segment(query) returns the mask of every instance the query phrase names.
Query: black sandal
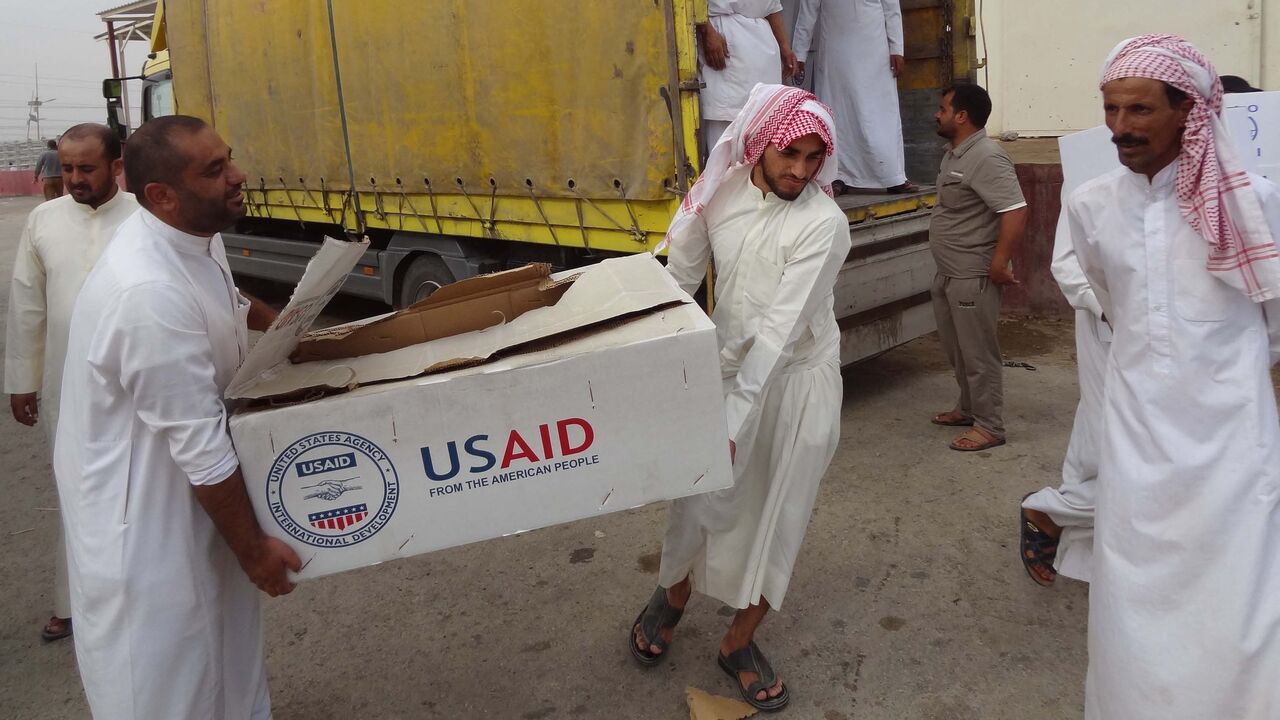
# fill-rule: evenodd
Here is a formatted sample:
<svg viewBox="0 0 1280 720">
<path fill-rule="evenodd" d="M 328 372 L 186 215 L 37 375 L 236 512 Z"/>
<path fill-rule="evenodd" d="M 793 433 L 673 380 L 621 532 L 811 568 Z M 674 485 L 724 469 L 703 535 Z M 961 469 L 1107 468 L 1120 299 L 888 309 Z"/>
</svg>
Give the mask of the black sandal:
<svg viewBox="0 0 1280 720">
<path fill-rule="evenodd" d="M 41 637 L 44 642 L 51 642 L 71 636 L 73 633 L 72 620 L 70 617 L 66 618 L 60 618 L 55 615 L 50 618 L 48 623 L 41 629 Z"/>
<path fill-rule="evenodd" d="M 665 589 L 659 585 L 646 606 L 637 617 L 631 628 L 628 639 L 628 646 L 633 656 L 642 666 L 649 667 L 655 666 L 666 656 L 669 643 L 660 636 L 661 631 L 675 628 L 682 616 L 684 608 L 676 608 L 668 602 Z M 638 626 L 645 643 L 645 649 L 638 648 L 636 641 L 636 630 Z M 653 653 L 647 649 L 651 646 L 657 646 L 662 652 Z"/>
<path fill-rule="evenodd" d="M 777 677 L 767 660 L 753 641 L 748 646 L 732 653 L 728 657 L 718 654 L 718 663 L 721 669 L 732 678 L 744 701 L 760 711 L 773 712 L 780 710 L 789 703 L 789 692 L 784 682 L 780 694 L 775 697 L 768 697 L 768 690 L 778 683 Z M 758 678 L 743 689 L 740 677 L 740 673 L 755 673 Z M 766 700 L 756 699 L 756 694 L 762 691 L 766 693 Z"/>
<path fill-rule="evenodd" d="M 1047 534 L 1033 521 L 1027 517 L 1025 510 L 1020 503 L 1020 557 L 1025 570 L 1034 582 L 1044 587 L 1052 585 L 1056 579 L 1057 573 L 1053 566 L 1058 548 L 1059 540 Z M 1035 568 L 1044 571 L 1049 579 L 1046 581 L 1036 573 Z M 1022 498 L 1023 503 L 1033 493 L 1029 493 Z"/>
</svg>

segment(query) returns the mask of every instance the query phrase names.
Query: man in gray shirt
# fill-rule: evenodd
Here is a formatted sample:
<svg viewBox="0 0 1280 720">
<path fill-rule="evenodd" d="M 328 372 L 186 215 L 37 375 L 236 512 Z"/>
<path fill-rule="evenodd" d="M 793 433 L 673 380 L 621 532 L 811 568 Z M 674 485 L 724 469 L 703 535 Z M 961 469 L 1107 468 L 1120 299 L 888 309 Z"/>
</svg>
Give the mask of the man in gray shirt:
<svg viewBox="0 0 1280 720">
<path fill-rule="evenodd" d="M 1004 444 L 1002 362 L 997 336 L 997 324 L 1002 287 L 1016 284 L 1010 261 L 1025 232 L 1027 210 L 1012 161 L 994 141 L 987 137 L 984 128 L 993 106 L 986 90 L 974 84 L 962 83 L 945 88 L 936 116 L 938 134 L 951 142 L 943 158 L 938 179 L 938 200 L 931 219 L 930 244 L 938 269 L 931 291 L 939 335 L 961 391 L 955 408 L 934 416 L 932 423 L 951 426 L 973 426 L 950 444 L 951 450 L 978 451 Z"/>
<path fill-rule="evenodd" d="M 49 201 L 63 195 L 63 183 L 61 173 L 61 165 L 57 149 L 57 141 L 49 140 L 47 144 L 47 148 L 40 156 L 35 166 L 34 179 L 42 181 L 44 198 Z"/>
</svg>

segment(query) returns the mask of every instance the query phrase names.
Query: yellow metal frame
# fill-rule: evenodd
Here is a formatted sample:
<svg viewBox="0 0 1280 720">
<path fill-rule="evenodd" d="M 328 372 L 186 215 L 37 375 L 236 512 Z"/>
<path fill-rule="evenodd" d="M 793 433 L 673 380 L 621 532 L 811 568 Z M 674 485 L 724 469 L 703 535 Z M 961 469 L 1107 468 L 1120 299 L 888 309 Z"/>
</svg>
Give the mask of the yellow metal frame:
<svg viewBox="0 0 1280 720">
<path fill-rule="evenodd" d="M 672 138 L 683 150 L 683 167 L 671 167 L 669 200 L 640 200 L 627 198 L 619 187 L 617 199 L 584 196 L 565 197 L 565 188 L 559 189 L 560 198 L 540 194 L 515 195 L 486 186 L 461 187 L 448 178 L 395 178 L 376 185 L 358 183 L 353 194 L 337 178 L 326 188 L 288 184 L 284 178 L 250 180 L 246 193 L 250 216 L 298 222 L 338 224 L 356 234 L 375 228 L 463 236 L 624 253 L 651 251 L 659 244 L 683 194 L 696 175 L 698 114 L 697 59 L 694 31 L 695 18 L 706 16 L 706 0 L 665 0 L 671 19 L 668 29 L 676 49 L 671 75 L 673 96 L 678 92 L 680 138 Z"/>
<path fill-rule="evenodd" d="M 326 187 L 289 182 L 284 178 L 251 178 L 246 193 L 249 216 L 295 222 L 339 225 L 356 234 L 373 228 L 471 237 L 623 253 L 650 251 L 660 242 L 683 194 L 698 172 L 699 87 L 695 25 L 707 19 L 707 0 L 662 0 L 669 15 L 669 40 L 675 47 L 669 90 L 678 96 L 679 117 L 676 160 L 679 167 L 671 167 L 670 198 L 658 200 L 629 199 L 621 187 L 616 198 L 588 197 L 559 190 L 557 198 L 531 191 L 526 195 L 503 194 L 493 187 L 462 187 L 445 179 L 397 178 L 376 184 L 357 184 L 352 193 L 342 178 L 334 177 Z M 911 212 L 934 203 L 932 197 L 893 200 L 848 210 L 851 223 Z M 167 55 L 164 6 L 157 12 L 154 47 Z M 191 71 L 193 85 L 200 85 L 199 71 Z M 178 102 L 182 102 L 185 87 L 178 83 Z M 196 99 L 190 111 L 200 112 L 201 99 Z M 160 58 L 148 68 L 160 69 Z M 194 15 L 184 22 L 200 22 Z"/>
</svg>

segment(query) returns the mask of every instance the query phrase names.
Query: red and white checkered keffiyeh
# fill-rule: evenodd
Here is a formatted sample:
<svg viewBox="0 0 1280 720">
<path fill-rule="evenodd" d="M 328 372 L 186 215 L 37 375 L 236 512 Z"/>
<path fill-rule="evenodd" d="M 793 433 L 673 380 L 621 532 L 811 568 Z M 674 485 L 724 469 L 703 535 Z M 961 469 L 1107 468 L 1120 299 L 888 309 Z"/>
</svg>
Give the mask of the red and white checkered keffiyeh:
<svg viewBox="0 0 1280 720">
<path fill-rule="evenodd" d="M 1280 297 L 1280 254 L 1248 176 L 1237 160 L 1221 118 L 1223 89 L 1215 69 L 1199 50 L 1178 35 L 1145 35 L 1121 42 L 1112 52 L 1104 66 L 1102 85 L 1120 78 L 1145 78 L 1163 81 L 1187 94 L 1196 102 L 1188 117 L 1179 154 L 1175 187 L 1180 209 L 1192 228 L 1210 243 L 1208 270 L 1258 303 Z"/>
<path fill-rule="evenodd" d="M 783 149 L 799 138 L 809 134 L 818 134 L 826 144 L 826 157 L 835 154 L 836 140 L 831 110 L 811 93 L 797 88 L 779 85 L 757 84 L 753 89 L 743 109 L 712 148 L 705 166 L 699 178 L 684 197 L 668 229 L 666 236 L 654 252 L 658 254 L 690 232 L 707 232 L 700 216 L 727 174 L 736 167 L 756 164 L 770 143 Z M 832 182 L 836 179 L 837 163 L 824 161 L 812 179 L 830 196 Z"/>
</svg>

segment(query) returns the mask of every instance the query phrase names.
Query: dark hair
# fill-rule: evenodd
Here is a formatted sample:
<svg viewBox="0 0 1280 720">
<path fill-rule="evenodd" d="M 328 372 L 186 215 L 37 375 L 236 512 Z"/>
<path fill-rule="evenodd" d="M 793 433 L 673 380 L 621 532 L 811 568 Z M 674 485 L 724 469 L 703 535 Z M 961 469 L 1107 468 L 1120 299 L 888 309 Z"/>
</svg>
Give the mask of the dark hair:
<svg viewBox="0 0 1280 720">
<path fill-rule="evenodd" d="M 57 149 L 57 141 L 52 139 L 47 141 L 47 147 L 50 149 Z"/>
<path fill-rule="evenodd" d="M 1244 93 L 1261 92 L 1261 90 L 1251 85 L 1245 78 L 1234 75 L 1223 75 L 1219 77 L 1225 93 Z"/>
<path fill-rule="evenodd" d="M 1188 94 L 1168 83 L 1164 83 L 1166 96 L 1171 108 L 1179 108 L 1186 100 L 1190 99 Z"/>
<path fill-rule="evenodd" d="M 950 103 L 953 112 L 965 111 L 968 115 L 970 124 L 977 128 L 984 128 L 992 110 L 992 102 L 987 91 L 977 84 L 968 82 L 958 82 L 946 86 L 942 92 L 943 98 L 948 94 L 952 95 Z"/>
<path fill-rule="evenodd" d="M 177 145 L 175 141 L 178 137 L 193 134 L 207 127 L 207 123 L 199 118 L 183 115 L 169 115 L 155 118 L 146 122 L 128 137 L 124 155 L 124 165 L 126 184 L 144 207 L 149 207 L 144 191 L 147 184 L 156 183 L 175 185 L 191 160 Z"/>
<path fill-rule="evenodd" d="M 105 125 L 96 123 L 83 123 L 74 126 L 63 133 L 59 139 L 59 143 L 66 140 L 80 140 L 90 138 L 97 138 L 101 143 L 108 163 L 121 157 L 121 142 L 118 134 Z"/>
</svg>

